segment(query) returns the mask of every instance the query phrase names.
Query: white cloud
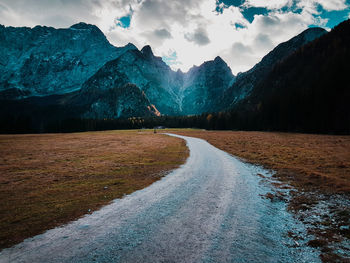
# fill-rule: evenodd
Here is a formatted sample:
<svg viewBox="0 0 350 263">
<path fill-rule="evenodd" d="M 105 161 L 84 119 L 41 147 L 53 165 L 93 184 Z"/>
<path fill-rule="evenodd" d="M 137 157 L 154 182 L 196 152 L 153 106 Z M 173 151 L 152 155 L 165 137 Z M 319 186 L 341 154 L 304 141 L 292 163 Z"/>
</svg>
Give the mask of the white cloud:
<svg viewBox="0 0 350 263">
<path fill-rule="evenodd" d="M 42 0 L 2 0 L 2 5 L 6 7 L 6 10 L 1 10 L 0 22 L 6 25 L 19 26 L 28 26 L 32 27 L 36 25 L 44 25 L 58 27 L 67 27 L 80 21 L 96 21 L 98 20 L 93 11 L 98 5 L 98 1 L 90 0 L 85 1 L 81 0 L 77 1 L 57 0 L 48 1 Z"/>
<path fill-rule="evenodd" d="M 346 0 L 318 0 L 314 2 L 316 2 L 320 4 L 324 9 L 328 11 L 341 10 L 345 9 L 347 7 L 346 4 Z"/>
<path fill-rule="evenodd" d="M 311 24 L 324 25 L 328 21 L 320 18 L 317 7 L 319 3 L 326 10 L 340 10 L 346 7 L 345 0 L 297 0 L 297 7 L 301 9 L 301 13 L 293 13 L 289 11 L 282 12 L 281 8 L 287 6 L 291 7 L 296 0 L 247 0 L 245 7 L 261 7 L 269 9 L 268 15 L 255 15 L 253 23 L 249 23 L 242 14 L 240 8 L 231 6 L 223 9 L 222 15 L 215 12 L 216 6 L 216 0 L 179 0 L 175 1 L 163 0 L 25 0 L 1 0 L 0 7 L 0 23 L 15 26 L 34 26 L 38 24 L 59 27 L 68 27 L 73 24 L 82 21 L 97 25 L 114 45 L 121 46 L 130 42 L 141 48 L 145 45 L 150 44 L 155 54 L 159 56 L 169 56 L 176 53 L 176 56 L 171 58 L 173 69 L 180 68 L 184 71 L 188 70 L 193 64 L 198 65 L 219 55 L 226 61 L 235 73 L 249 69 L 274 47 L 306 29 Z M 116 25 L 116 19 L 132 13 L 130 28 L 123 28 Z M 236 24 L 241 24 L 245 28 L 236 28 Z"/>
<path fill-rule="evenodd" d="M 263 0 L 248 0 L 245 2 L 245 6 L 261 7 L 269 9 L 281 9 L 281 8 L 286 6 L 290 6 L 293 4 L 293 0 L 267 0 L 269 1 Z"/>
<path fill-rule="evenodd" d="M 315 14 L 320 14 L 317 10 L 318 5 L 322 6 L 324 10 L 331 11 L 338 11 L 347 8 L 346 1 L 347 0 L 300 0 L 296 3 L 298 7 L 303 9 L 303 11 L 307 11 L 307 12 Z"/>
</svg>

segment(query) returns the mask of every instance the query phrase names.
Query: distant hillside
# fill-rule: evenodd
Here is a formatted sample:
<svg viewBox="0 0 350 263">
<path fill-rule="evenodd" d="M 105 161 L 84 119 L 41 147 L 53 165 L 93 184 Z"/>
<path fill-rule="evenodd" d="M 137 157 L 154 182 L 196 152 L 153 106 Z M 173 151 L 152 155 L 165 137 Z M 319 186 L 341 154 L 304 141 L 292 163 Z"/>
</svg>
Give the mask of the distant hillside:
<svg viewBox="0 0 350 263">
<path fill-rule="evenodd" d="M 228 88 L 218 102 L 219 102 L 218 109 L 222 110 L 226 110 L 231 108 L 240 101 L 249 96 L 256 86 L 262 79 L 266 77 L 273 68 L 275 64 L 283 60 L 300 48 L 304 45 L 314 40 L 327 33 L 326 29 L 318 28 L 309 28 L 298 35 L 289 40 L 285 42 L 280 44 L 276 47 L 270 52 L 258 63 L 251 69 L 246 72 L 238 74 L 235 82 L 232 86 Z"/>
<path fill-rule="evenodd" d="M 242 128 L 284 130 L 289 131 L 324 132 L 350 133 L 350 109 L 349 105 L 350 97 L 349 67 L 350 55 L 350 19 L 340 24 L 330 32 L 302 47 L 288 57 L 276 64 L 268 75 L 260 80 L 249 96 L 234 107 L 233 114 L 235 115 L 236 127 Z"/>
</svg>

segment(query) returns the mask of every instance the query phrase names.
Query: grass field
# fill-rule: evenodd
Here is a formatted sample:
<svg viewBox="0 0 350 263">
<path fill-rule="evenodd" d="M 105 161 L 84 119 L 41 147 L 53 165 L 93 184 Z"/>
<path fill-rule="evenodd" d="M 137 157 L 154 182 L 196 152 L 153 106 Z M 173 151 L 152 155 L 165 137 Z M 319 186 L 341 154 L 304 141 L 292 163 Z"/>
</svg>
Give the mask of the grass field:
<svg viewBox="0 0 350 263">
<path fill-rule="evenodd" d="M 321 249 L 321 258 L 323 262 L 350 262 L 350 155 L 350 136 L 341 136 L 283 133 L 261 132 L 219 131 L 187 130 L 171 130 L 175 133 L 204 139 L 218 148 L 251 163 L 261 165 L 276 172 L 272 178 L 278 179 L 280 183 L 273 183 L 276 191 L 265 196 L 273 201 L 281 199 L 287 202 L 290 209 L 300 221 L 304 222 L 312 239 L 307 243 L 312 247 L 317 247 Z M 290 198 L 285 198 L 278 189 L 286 188 L 292 189 Z M 291 231 L 287 233 L 297 241 L 303 237 Z"/>
<path fill-rule="evenodd" d="M 163 176 L 168 171 L 177 167 L 185 161 L 188 155 L 188 151 L 184 142 L 179 139 L 159 134 L 153 134 L 153 131 L 109 131 L 105 132 L 96 132 L 61 134 L 17 135 L 0 135 L 0 248 L 7 247 L 19 242 L 26 238 L 40 233 L 46 230 L 70 221 L 99 208 L 114 199 L 149 185 Z"/>
<path fill-rule="evenodd" d="M 264 132 L 216 131 L 187 130 L 174 130 L 175 133 L 204 139 L 216 147 L 241 158 L 251 163 L 258 164 L 270 169 L 277 170 L 279 178 L 290 181 L 292 185 L 301 188 L 309 188 L 315 187 L 320 190 L 332 193 L 350 193 L 350 136 L 313 135 L 309 134 L 278 133 Z"/>
<path fill-rule="evenodd" d="M 186 160 L 188 153 L 185 143 L 179 139 L 143 130 L 139 131 L 115 131 L 60 134 L 24 135 L 0 135 L 0 248 L 4 248 L 43 231 L 70 221 L 99 208 L 112 200 L 147 186 L 158 179 L 168 171 L 177 167 Z M 274 176 L 282 183 L 274 185 L 277 190 L 267 197 L 274 201 L 279 188 L 288 187 L 292 189 L 291 198 L 287 200 L 289 207 L 301 221 L 307 224 L 308 231 L 314 238 L 308 245 L 321 248 L 323 262 L 343 262 L 344 257 L 334 252 L 339 250 L 346 251 L 347 247 L 341 246 L 342 242 L 350 240 L 350 206 L 344 206 L 343 200 L 350 200 L 350 136 L 339 136 L 261 132 L 211 131 L 181 129 L 166 130 L 183 135 L 202 138 L 217 147 L 248 162 L 261 165 L 276 172 Z M 328 204 L 320 210 L 317 204 L 322 202 Z M 298 240 L 298 234 L 291 232 L 287 234 Z"/>
</svg>

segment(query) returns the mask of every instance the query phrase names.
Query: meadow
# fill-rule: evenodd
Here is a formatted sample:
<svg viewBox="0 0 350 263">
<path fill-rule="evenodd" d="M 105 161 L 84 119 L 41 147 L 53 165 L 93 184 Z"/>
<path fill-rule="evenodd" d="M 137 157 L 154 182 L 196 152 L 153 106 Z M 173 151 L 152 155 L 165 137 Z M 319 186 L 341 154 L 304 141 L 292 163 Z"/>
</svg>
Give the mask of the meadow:
<svg viewBox="0 0 350 263">
<path fill-rule="evenodd" d="M 128 131 L 115 131 L 54 134 L 0 135 L 0 248 L 8 247 L 21 241 L 25 238 L 33 236 L 53 227 L 61 225 L 78 218 L 97 209 L 115 199 L 143 188 L 159 179 L 173 169 L 184 163 L 188 155 L 187 147 L 181 139 L 154 133 L 148 130 L 130 130 Z"/>
<path fill-rule="evenodd" d="M 182 135 L 196 137 L 204 139 L 216 147 L 233 155 L 241 158 L 248 162 L 261 165 L 269 169 L 275 170 L 279 178 L 289 182 L 294 186 L 301 188 L 316 188 L 319 190 L 331 193 L 350 193 L 350 136 L 345 136 L 323 135 L 291 133 L 265 132 L 229 131 L 209 131 L 201 130 L 179 129 L 172 132 Z"/>
</svg>

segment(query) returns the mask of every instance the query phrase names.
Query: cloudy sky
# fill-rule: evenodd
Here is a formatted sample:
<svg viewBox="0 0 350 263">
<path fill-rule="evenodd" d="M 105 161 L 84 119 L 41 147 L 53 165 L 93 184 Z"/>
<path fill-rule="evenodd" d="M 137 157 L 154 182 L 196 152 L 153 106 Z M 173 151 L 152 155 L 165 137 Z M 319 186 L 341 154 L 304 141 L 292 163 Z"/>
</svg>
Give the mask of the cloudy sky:
<svg viewBox="0 0 350 263">
<path fill-rule="evenodd" d="M 228 63 L 234 73 L 247 70 L 260 60 L 265 54 L 278 44 L 313 26 L 320 26 L 329 29 L 346 19 L 350 17 L 350 0 L 0 0 L 0 24 L 7 26 L 27 26 L 44 25 L 56 27 L 68 27 L 73 24 L 81 21 L 97 25 L 105 34 L 111 43 L 117 46 L 121 46 L 131 42 L 140 48 L 147 44 L 151 45 L 155 54 L 159 56 L 174 69 L 188 70 L 191 66 L 200 64 L 204 61 L 214 59 L 218 54 Z"/>
</svg>

